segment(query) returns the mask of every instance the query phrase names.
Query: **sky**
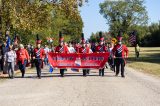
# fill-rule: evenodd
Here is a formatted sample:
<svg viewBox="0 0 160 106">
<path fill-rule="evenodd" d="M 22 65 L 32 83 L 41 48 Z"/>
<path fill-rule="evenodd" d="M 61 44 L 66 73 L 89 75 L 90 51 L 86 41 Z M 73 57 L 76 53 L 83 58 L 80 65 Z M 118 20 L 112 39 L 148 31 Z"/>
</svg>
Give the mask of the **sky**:
<svg viewBox="0 0 160 106">
<path fill-rule="evenodd" d="M 99 13 L 100 7 L 99 9 L 99 4 L 104 2 L 106 0 L 89 0 L 89 2 L 88 3 L 84 3 L 86 4 L 80 8 L 80 14 L 81 14 L 84 25 L 83 31 L 86 39 L 89 38 L 92 32 L 95 33 L 99 31 L 108 31 L 109 26 L 106 24 L 107 22 L 103 16 Z M 149 19 L 148 23 L 151 24 L 153 22 L 158 22 L 160 19 L 160 0 L 145 0 L 145 4 L 143 5 L 145 5 L 148 12 Z"/>
</svg>

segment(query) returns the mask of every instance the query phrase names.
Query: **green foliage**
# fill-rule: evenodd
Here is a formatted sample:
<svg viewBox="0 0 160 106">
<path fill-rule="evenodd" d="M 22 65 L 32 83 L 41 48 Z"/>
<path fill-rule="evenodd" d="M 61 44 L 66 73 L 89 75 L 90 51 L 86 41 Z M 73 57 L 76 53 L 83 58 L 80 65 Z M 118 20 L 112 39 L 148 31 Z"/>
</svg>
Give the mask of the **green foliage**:
<svg viewBox="0 0 160 106">
<path fill-rule="evenodd" d="M 6 30 L 10 30 L 12 36 L 14 32 L 15 32 L 19 34 L 20 38 L 22 39 L 22 43 L 33 43 L 36 37 L 37 36 L 34 35 L 39 34 L 46 44 L 46 37 L 53 37 L 56 39 L 54 43 L 55 44 L 57 43 L 58 35 L 59 31 L 62 31 L 68 40 L 72 40 L 76 38 L 80 38 L 80 36 L 79 36 L 82 31 L 83 23 L 80 14 L 78 10 L 78 4 L 77 0 L 52 0 L 54 1 L 46 0 L 0 0 L 0 31 L 4 33 L 5 33 Z M 84 0 L 80 0 L 81 4 Z"/>
<path fill-rule="evenodd" d="M 158 23 L 153 23 L 149 26 L 147 28 L 146 32 L 147 32 L 146 36 L 144 36 L 141 40 L 141 45 L 144 46 L 159 47 L 160 47 L 160 22 Z"/>
<path fill-rule="evenodd" d="M 117 36 L 118 31 L 121 30 L 124 32 L 124 36 L 123 37 L 126 44 L 128 40 L 128 35 L 130 31 L 137 30 L 138 30 L 139 26 L 143 27 L 144 26 L 146 25 L 148 20 L 148 16 L 147 14 L 146 7 L 142 4 L 144 4 L 144 0 L 140 0 L 124 1 L 118 0 L 120 1 L 115 1 L 105 0 L 103 4 L 102 2 L 100 5 L 100 12 L 104 17 L 107 21 L 107 25 L 108 23 L 110 27 L 109 29 L 113 36 Z"/>
<path fill-rule="evenodd" d="M 93 42 L 97 42 L 98 43 L 100 39 L 99 34 L 99 32 L 95 32 L 97 33 L 92 33 L 90 37 L 89 41 Z M 103 36 L 106 43 L 107 43 L 111 42 L 112 36 L 110 33 L 111 32 L 102 32 L 102 36 Z"/>
</svg>

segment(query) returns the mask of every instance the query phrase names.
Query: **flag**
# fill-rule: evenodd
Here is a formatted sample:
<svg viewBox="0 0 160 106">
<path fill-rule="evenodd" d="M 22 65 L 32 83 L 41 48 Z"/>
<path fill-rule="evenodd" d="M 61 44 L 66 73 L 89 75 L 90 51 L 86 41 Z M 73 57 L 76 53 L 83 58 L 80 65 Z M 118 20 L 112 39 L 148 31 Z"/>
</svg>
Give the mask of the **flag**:
<svg viewBox="0 0 160 106">
<path fill-rule="evenodd" d="M 54 70 L 52 66 L 50 64 L 49 72 L 52 73 L 53 71 Z"/>
<path fill-rule="evenodd" d="M 71 68 L 71 70 L 75 72 L 79 72 L 79 69 L 77 69 Z"/>
<path fill-rule="evenodd" d="M 132 46 L 135 45 L 136 41 L 136 37 L 135 32 L 132 32 L 129 38 L 129 41 Z"/>
<path fill-rule="evenodd" d="M 8 49 L 11 43 L 11 40 L 9 36 L 7 34 L 6 39 L 6 44 L 7 44 L 6 46 Z"/>
</svg>

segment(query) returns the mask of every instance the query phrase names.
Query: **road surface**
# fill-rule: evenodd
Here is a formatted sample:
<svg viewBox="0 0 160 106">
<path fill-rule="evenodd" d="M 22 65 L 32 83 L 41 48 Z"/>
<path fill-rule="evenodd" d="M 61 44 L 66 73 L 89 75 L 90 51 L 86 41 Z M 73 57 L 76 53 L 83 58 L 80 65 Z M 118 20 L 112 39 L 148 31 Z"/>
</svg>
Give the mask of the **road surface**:
<svg viewBox="0 0 160 106">
<path fill-rule="evenodd" d="M 11 80 L 12 79 L 7 79 L 0 83 L 0 106 L 160 106 L 160 79 L 153 76 L 148 75 L 132 70 L 134 69 L 126 68 L 126 78 L 116 77 L 115 76 L 114 72 L 110 71 L 106 69 L 104 77 L 99 77 L 97 70 L 92 70 L 89 77 L 82 77 L 82 72 L 75 72 L 69 71 L 65 72 L 66 76 L 63 78 L 59 77 L 59 72 L 55 70 L 53 74 L 49 74 L 47 67 L 43 69 L 42 78 L 37 80 L 35 70 L 26 73 L 26 78 L 20 78 L 20 75 L 17 75 L 15 79 Z"/>
</svg>

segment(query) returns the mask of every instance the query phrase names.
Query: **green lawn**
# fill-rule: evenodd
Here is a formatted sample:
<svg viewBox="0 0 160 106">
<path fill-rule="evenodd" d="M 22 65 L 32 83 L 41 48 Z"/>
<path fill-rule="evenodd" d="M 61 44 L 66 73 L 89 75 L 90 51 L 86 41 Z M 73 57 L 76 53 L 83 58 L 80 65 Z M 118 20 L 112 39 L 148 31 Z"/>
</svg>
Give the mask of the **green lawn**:
<svg viewBox="0 0 160 106">
<path fill-rule="evenodd" d="M 136 59 L 135 56 L 134 48 L 133 47 L 129 47 L 129 55 L 128 62 L 127 66 L 137 69 L 140 71 L 152 74 L 160 77 L 160 47 L 144 47 L 142 48 L 141 46 L 140 51 L 140 58 Z"/>
</svg>

